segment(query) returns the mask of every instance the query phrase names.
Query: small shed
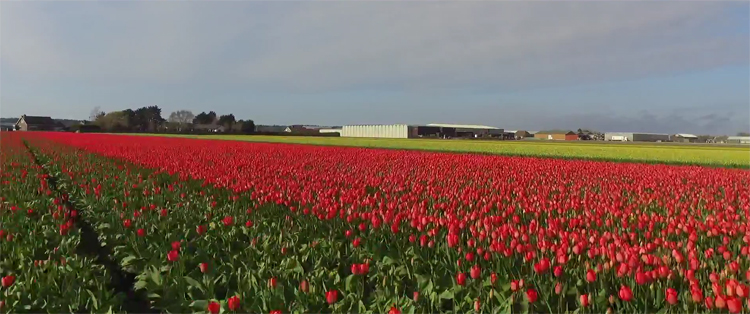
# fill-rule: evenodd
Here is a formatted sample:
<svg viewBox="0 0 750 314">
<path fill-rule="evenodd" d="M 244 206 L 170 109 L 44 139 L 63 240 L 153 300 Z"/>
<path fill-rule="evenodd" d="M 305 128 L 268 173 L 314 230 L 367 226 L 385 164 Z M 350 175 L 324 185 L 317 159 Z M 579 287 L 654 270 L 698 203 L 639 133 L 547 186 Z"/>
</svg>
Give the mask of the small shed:
<svg viewBox="0 0 750 314">
<path fill-rule="evenodd" d="M 21 131 L 50 131 L 55 130 L 58 126 L 55 122 L 51 117 L 43 116 L 32 116 L 22 115 L 19 119 L 15 124 L 15 129 Z"/>
<path fill-rule="evenodd" d="M 539 131 L 533 136 L 538 139 L 554 140 L 558 140 L 571 141 L 579 139 L 578 134 L 570 130 L 547 130 L 543 131 Z"/>
</svg>

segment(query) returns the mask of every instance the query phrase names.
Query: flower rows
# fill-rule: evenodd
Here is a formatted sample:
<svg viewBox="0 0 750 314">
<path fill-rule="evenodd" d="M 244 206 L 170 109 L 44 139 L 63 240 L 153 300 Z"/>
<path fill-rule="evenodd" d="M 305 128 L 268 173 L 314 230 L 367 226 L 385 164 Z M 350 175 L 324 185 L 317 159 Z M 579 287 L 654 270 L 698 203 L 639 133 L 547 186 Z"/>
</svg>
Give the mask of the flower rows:
<svg viewBox="0 0 750 314">
<path fill-rule="evenodd" d="M 56 312 L 87 311 L 98 312 L 119 309 L 120 299 L 107 285 L 110 281 L 108 272 L 101 266 L 96 264 L 93 257 L 79 254 L 81 239 L 80 233 L 74 221 L 78 213 L 66 206 L 67 195 L 58 193 L 49 187 L 49 174 L 33 162 L 33 157 L 25 147 L 19 136 L 1 132 L 0 140 L 0 275 L 2 282 L 0 297 L 0 312 Z"/>
<path fill-rule="evenodd" d="M 147 292 L 155 307 L 172 312 L 233 310 L 245 312 L 426 312 L 565 311 L 620 312 L 725 310 L 734 313 L 748 309 L 750 231 L 747 218 L 750 213 L 750 173 L 742 170 L 721 169 L 382 150 L 103 135 L 49 133 L 26 136 L 56 171 L 120 264 L 140 277 L 136 287 Z"/>
</svg>

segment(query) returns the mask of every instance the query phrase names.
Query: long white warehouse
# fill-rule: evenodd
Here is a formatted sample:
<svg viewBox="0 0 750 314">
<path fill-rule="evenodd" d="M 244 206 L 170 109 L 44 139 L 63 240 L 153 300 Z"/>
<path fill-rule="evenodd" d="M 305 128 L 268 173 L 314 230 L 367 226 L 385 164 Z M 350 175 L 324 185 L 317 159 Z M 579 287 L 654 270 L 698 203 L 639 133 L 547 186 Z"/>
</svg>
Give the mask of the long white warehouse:
<svg viewBox="0 0 750 314">
<path fill-rule="evenodd" d="M 416 127 L 403 124 L 395 124 L 391 125 L 344 125 L 341 132 L 341 137 L 381 138 L 406 138 L 415 137 Z"/>
<path fill-rule="evenodd" d="M 504 134 L 504 129 L 486 126 L 466 125 L 442 124 L 415 125 L 399 124 L 391 124 L 389 125 L 347 125 L 342 127 L 341 135 L 343 137 L 378 138 L 483 138 L 501 138 Z"/>
</svg>

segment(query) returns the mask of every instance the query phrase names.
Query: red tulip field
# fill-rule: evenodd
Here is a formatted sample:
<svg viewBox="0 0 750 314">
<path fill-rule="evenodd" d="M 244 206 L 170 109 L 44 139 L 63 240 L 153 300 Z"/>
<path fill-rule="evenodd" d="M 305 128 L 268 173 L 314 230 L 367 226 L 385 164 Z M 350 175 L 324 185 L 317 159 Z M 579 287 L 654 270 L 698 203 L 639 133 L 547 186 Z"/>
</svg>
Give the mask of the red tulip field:
<svg viewBox="0 0 750 314">
<path fill-rule="evenodd" d="M 750 313 L 750 170 L 738 169 L 414 151 L 97 134 L 2 132 L 0 227 L 0 312 L 273 313 L 584 313 L 707 312 Z"/>
</svg>

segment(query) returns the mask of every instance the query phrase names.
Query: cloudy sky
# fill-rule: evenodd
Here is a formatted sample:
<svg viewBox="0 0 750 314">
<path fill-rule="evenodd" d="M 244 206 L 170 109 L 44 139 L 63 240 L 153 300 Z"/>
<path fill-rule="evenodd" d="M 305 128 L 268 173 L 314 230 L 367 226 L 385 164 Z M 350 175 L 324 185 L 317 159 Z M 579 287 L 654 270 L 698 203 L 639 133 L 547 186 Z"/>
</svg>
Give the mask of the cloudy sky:
<svg viewBox="0 0 750 314">
<path fill-rule="evenodd" d="M 0 4 L 0 116 L 13 117 L 23 114 L 52 116 L 58 118 L 87 118 L 94 106 L 109 111 L 155 104 L 163 108 L 165 118 L 172 110 L 211 110 L 264 124 L 459 123 L 492 125 L 508 129 L 591 128 L 603 131 L 730 133 L 750 130 L 750 5 L 746 2 L 641 1 L 571 2 L 382 2 L 241 2 L 159 2 L 19 1 Z"/>
</svg>

